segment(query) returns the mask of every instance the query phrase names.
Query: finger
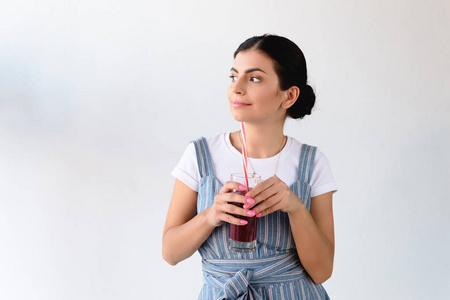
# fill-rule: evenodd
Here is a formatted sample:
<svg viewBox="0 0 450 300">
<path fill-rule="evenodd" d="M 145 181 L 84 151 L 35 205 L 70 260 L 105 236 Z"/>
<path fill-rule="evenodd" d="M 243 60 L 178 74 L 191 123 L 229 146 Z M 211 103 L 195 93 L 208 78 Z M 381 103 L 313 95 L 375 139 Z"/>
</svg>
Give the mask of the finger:
<svg viewBox="0 0 450 300">
<path fill-rule="evenodd" d="M 257 214 L 256 215 L 257 218 L 260 218 L 268 215 L 278 210 L 280 210 L 275 208 L 276 207 L 272 207 L 270 208 L 269 208 L 260 212 Z"/>
<path fill-rule="evenodd" d="M 246 216 L 244 217 L 254 216 L 255 214 L 256 213 L 252 210 L 245 209 L 240 205 L 231 203 L 227 203 L 227 204 L 223 206 L 223 210 L 227 213 L 231 214 L 237 217 L 240 216 Z"/>
<path fill-rule="evenodd" d="M 238 224 L 236 219 L 242 220 L 242 217 L 251 217 L 255 216 L 256 213 L 252 210 L 243 209 L 241 204 L 225 203 L 223 204 L 219 204 L 215 205 L 215 210 L 220 219 L 223 221 L 229 222 L 230 218 L 226 215 L 230 215 L 235 218 L 233 222 L 233 224 L 244 225 L 246 224 L 240 223 Z"/>
<path fill-rule="evenodd" d="M 247 201 L 247 197 L 244 196 L 240 193 L 232 192 L 228 192 L 230 193 L 221 193 L 217 194 L 215 199 L 214 202 L 220 204 L 225 204 L 234 203 L 239 204 L 240 207 L 243 207 L 243 205 L 248 204 Z M 249 208 L 248 206 L 245 208 Z"/>
<path fill-rule="evenodd" d="M 266 215 L 277 210 L 281 208 L 281 204 L 282 198 L 280 195 L 276 194 L 275 195 L 269 198 L 262 202 L 257 206 L 253 209 L 257 215 L 261 213 L 262 215 Z"/>
<path fill-rule="evenodd" d="M 230 203 L 226 202 L 216 201 L 209 209 L 209 214 L 210 218 L 209 219 L 214 226 L 220 226 L 223 222 L 227 222 L 238 225 L 246 225 L 240 221 L 244 215 L 246 217 L 250 216 L 247 214 L 248 210 L 242 208 L 242 204 L 237 204 L 237 205 Z M 256 215 L 252 210 L 252 216 Z"/>
<path fill-rule="evenodd" d="M 254 199 L 254 203 L 252 207 L 254 207 L 259 204 L 264 202 L 268 199 L 278 194 L 284 195 L 283 189 L 282 185 L 281 188 L 278 183 L 277 183 L 273 185 L 268 187 L 268 188 L 261 192 L 252 199 Z"/>
<path fill-rule="evenodd" d="M 280 180 L 276 182 L 271 186 L 265 190 L 260 193 L 254 198 L 256 203 L 259 203 L 266 200 L 267 199 L 274 196 L 274 195 L 279 194 L 282 198 L 289 197 L 292 192 L 288 186 L 282 181 L 280 181 Z"/>
<path fill-rule="evenodd" d="M 232 224 L 240 226 L 248 224 L 248 221 L 244 220 L 229 214 L 224 214 L 223 218 L 222 220 L 230 224 Z"/>
<path fill-rule="evenodd" d="M 247 188 L 243 185 L 237 182 L 229 181 L 225 183 L 219 192 L 220 193 L 227 193 L 239 191 L 243 193 L 247 191 Z"/>
<path fill-rule="evenodd" d="M 260 194 L 263 191 L 267 189 L 276 183 L 277 180 L 280 180 L 276 177 L 271 177 L 258 184 L 245 195 L 251 198 L 253 198 Z"/>
</svg>

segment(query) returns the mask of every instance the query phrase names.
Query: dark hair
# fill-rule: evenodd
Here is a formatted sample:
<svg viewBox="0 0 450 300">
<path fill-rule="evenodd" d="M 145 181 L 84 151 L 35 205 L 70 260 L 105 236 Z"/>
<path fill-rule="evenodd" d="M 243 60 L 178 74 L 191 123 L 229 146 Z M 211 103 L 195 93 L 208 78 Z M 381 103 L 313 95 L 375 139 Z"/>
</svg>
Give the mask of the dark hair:
<svg viewBox="0 0 450 300">
<path fill-rule="evenodd" d="M 315 102 L 315 95 L 312 87 L 307 84 L 307 72 L 306 61 L 302 51 L 297 45 L 288 39 L 280 36 L 265 34 L 266 35 L 252 37 L 243 42 L 234 53 L 234 59 L 240 51 L 255 50 L 262 51 L 274 61 L 274 68 L 279 78 L 281 90 L 286 90 L 293 86 L 297 86 L 300 90 L 300 95 L 294 105 L 287 110 L 287 115 L 294 119 L 302 118 L 306 115 L 310 115 Z"/>
</svg>

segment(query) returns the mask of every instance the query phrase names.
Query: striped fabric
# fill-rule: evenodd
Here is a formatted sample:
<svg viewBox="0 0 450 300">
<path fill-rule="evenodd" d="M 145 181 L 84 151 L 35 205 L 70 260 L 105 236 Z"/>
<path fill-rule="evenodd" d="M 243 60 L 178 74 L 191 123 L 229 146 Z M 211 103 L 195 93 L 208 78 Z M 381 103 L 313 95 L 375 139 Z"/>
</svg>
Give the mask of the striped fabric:
<svg viewBox="0 0 450 300">
<path fill-rule="evenodd" d="M 202 258 L 204 278 L 204 284 L 199 299 L 275 299 L 330 299 L 322 286 L 313 282 L 302 266 L 297 254 L 287 213 L 277 211 L 273 213 L 258 219 L 257 244 L 255 251 L 246 253 L 235 252 L 228 249 L 228 223 L 216 228 L 209 237 L 198 250 Z M 203 137 L 194 141 L 201 180 L 199 186 L 197 205 L 197 211 L 200 212 L 213 204 L 215 196 L 223 185 L 215 178 L 212 162 L 206 140 Z M 290 187 L 293 191 L 304 203 L 308 210 L 310 209 L 310 181 L 316 148 L 303 143 L 300 158 L 297 180 Z"/>
</svg>

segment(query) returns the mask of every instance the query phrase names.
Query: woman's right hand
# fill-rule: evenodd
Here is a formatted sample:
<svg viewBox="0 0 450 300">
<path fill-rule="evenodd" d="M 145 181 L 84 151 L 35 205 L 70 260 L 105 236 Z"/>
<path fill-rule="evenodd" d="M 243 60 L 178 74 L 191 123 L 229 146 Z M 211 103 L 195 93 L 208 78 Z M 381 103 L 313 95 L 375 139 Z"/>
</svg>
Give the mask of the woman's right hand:
<svg viewBox="0 0 450 300">
<path fill-rule="evenodd" d="M 249 205 L 254 203 L 254 200 L 244 196 L 247 190 L 245 186 L 236 182 L 227 181 L 215 197 L 213 205 L 206 210 L 208 210 L 207 217 L 208 223 L 215 227 L 221 226 L 224 222 L 237 225 L 246 225 L 247 221 L 235 216 L 243 216 L 250 217 L 255 215 L 254 210 L 248 210 Z M 242 203 L 244 208 L 238 206 L 232 203 Z M 239 191 L 243 192 L 242 194 L 232 191 Z"/>
</svg>

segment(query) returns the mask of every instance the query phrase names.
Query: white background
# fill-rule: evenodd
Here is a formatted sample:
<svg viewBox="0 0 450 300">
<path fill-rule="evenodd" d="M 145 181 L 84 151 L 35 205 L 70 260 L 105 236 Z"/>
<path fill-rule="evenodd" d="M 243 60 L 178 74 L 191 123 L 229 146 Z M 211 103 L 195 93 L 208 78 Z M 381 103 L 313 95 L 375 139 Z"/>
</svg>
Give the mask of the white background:
<svg viewBox="0 0 450 300">
<path fill-rule="evenodd" d="M 334 200 L 336 240 L 335 270 L 332 278 L 324 284 L 332 299 L 447 299 L 450 276 L 450 225 L 449 221 L 450 133 L 450 5 L 449 1 L 391 0 L 343 1 L 322 0 L 306 1 L 194 1 L 80 0 L 6 1 L 0 0 L 0 299 L 196 299 L 202 283 L 200 258 L 197 254 L 172 268 L 161 259 L 161 235 L 174 181 L 170 173 L 190 140 L 240 128 L 229 112 L 226 96 L 233 51 L 248 37 L 265 33 L 287 36 L 301 47 L 307 59 L 310 83 L 316 89 L 317 101 L 313 114 L 302 121 L 288 121 L 285 132 L 305 143 L 316 145 L 327 155 L 340 189 Z"/>
</svg>

